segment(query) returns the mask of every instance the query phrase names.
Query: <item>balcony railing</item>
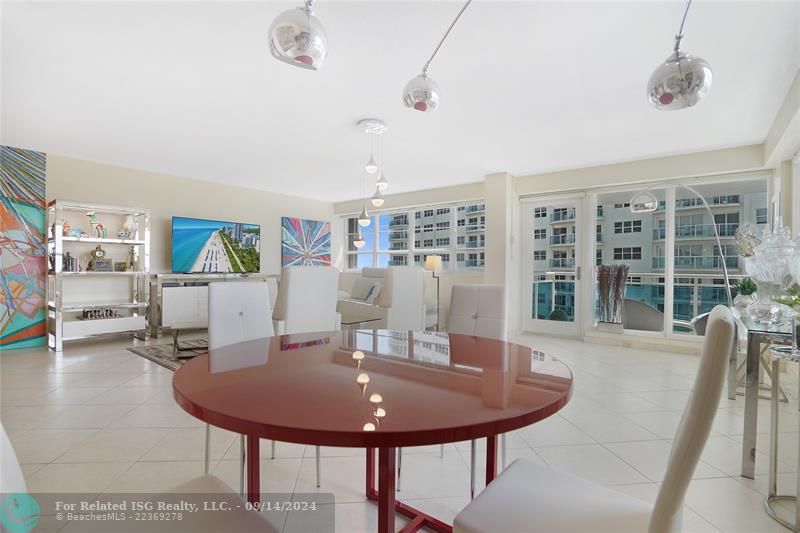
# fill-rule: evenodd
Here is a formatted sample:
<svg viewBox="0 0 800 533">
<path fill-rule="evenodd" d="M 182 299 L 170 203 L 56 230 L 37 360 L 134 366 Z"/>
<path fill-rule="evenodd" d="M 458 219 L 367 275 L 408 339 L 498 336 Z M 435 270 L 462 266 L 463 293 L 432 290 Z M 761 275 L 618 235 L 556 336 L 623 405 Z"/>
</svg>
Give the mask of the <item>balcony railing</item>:
<svg viewBox="0 0 800 533">
<path fill-rule="evenodd" d="M 676 238 L 715 238 L 714 229 L 714 225 L 710 224 L 700 224 L 698 225 L 684 225 L 676 226 L 675 231 Z M 723 223 L 716 224 L 720 237 L 733 237 L 740 226 L 738 223 Z M 666 228 L 657 228 L 653 230 L 653 240 L 664 240 L 666 236 Z"/>
<path fill-rule="evenodd" d="M 464 266 L 468 268 L 474 268 L 483 267 L 484 265 L 484 261 L 482 260 L 473 259 L 469 259 L 464 261 Z"/>
<path fill-rule="evenodd" d="M 680 269 L 695 269 L 700 270 L 717 269 L 721 268 L 720 256 L 679 256 L 675 258 L 675 268 Z M 739 268 L 739 256 L 725 256 L 726 267 L 735 269 Z M 654 257 L 652 261 L 653 268 L 665 268 L 665 257 Z"/>
<path fill-rule="evenodd" d="M 389 235 L 389 239 L 391 240 L 408 239 L 408 233 L 404 231 L 402 232 L 390 232 Z"/>
<path fill-rule="evenodd" d="M 485 211 L 485 207 L 484 203 L 479 205 L 475 205 L 467 206 L 465 210 L 466 213 L 479 213 Z"/>
<path fill-rule="evenodd" d="M 459 248 L 471 248 L 475 249 L 480 248 L 484 248 L 485 242 L 483 241 L 470 241 L 465 243 L 459 244 L 456 246 Z"/>
<path fill-rule="evenodd" d="M 575 233 L 568 233 L 566 234 L 552 235 L 550 238 L 550 245 L 556 245 L 575 244 Z"/>
<path fill-rule="evenodd" d="M 575 264 L 575 258 L 555 258 L 550 260 L 550 268 L 574 268 Z"/>
<path fill-rule="evenodd" d="M 485 231 L 485 226 L 482 224 L 474 224 L 472 225 L 466 225 L 465 227 L 465 231 L 468 232 L 476 232 L 481 231 L 479 232 Z"/>
<path fill-rule="evenodd" d="M 550 216 L 550 223 L 563 222 L 575 220 L 576 212 L 574 208 L 570 208 L 563 211 L 557 211 L 553 212 Z"/>
<path fill-rule="evenodd" d="M 408 221 L 407 216 L 402 216 L 404 217 L 392 217 L 389 222 L 389 227 L 395 227 L 406 226 L 408 225 Z"/>
</svg>

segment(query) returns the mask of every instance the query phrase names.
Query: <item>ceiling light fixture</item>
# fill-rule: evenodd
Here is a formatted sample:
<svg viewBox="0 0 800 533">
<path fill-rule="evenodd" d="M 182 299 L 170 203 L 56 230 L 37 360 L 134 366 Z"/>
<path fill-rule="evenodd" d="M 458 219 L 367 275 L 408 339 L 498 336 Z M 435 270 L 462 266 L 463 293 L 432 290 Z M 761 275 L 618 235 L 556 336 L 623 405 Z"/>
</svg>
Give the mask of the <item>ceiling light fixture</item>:
<svg viewBox="0 0 800 533">
<path fill-rule="evenodd" d="M 371 153 L 368 161 L 365 166 L 365 170 L 370 174 L 375 174 L 378 170 L 378 166 L 374 159 L 373 155 Z"/>
<path fill-rule="evenodd" d="M 659 109 L 666 110 L 678 110 L 693 106 L 703 98 L 708 92 L 712 83 L 712 70 L 708 62 L 699 57 L 684 53 L 680 51 L 680 44 L 683 37 L 683 29 L 692 0 L 688 0 L 678 34 L 676 35 L 673 53 L 662 64 L 658 66 L 649 79 L 647 91 L 649 99 L 652 105 Z"/>
<path fill-rule="evenodd" d="M 359 228 L 356 236 L 352 242 L 353 245 L 358 249 L 363 248 L 361 247 L 365 246 L 366 242 L 361 232 L 360 228 Z M 360 364 L 360 360 L 357 360 L 359 364 Z"/>
<path fill-rule="evenodd" d="M 374 193 L 371 199 L 371 202 L 374 207 L 381 207 L 385 201 L 381 192 L 380 186 L 376 184 L 376 188 Z"/>
<path fill-rule="evenodd" d="M 376 188 L 380 191 L 384 191 L 388 188 L 389 184 L 389 183 L 382 171 L 376 183 Z"/>
<path fill-rule="evenodd" d="M 371 221 L 366 209 L 366 204 L 364 204 L 361 213 L 358 218 L 358 224 L 362 227 L 367 227 L 369 226 Z"/>
<path fill-rule="evenodd" d="M 433 53 L 423 67 L 421 74 L 410 80 L 406 85 L 404 89 L 403 99 L 405 106 L 423 112 L 434 112 L 438 109 L 440 97 L 438 85 L 429 77 L 429 66 L 463 13 L 470 4 L 472 0 L 467 0 L 453 21 L 436 47 Z"/>
<path fill-rule="evenodd" d="M 320 70 L 327 56 L 327 38 L 326 33 L 321 23 L 312 10 L 314 0 L 306 0 L 305 5 L 281 13 L 274 20 L 269 30 L 270 48 L 272 54 L 276 59 L 293 65 L 312 70 Z"/>
</svg>

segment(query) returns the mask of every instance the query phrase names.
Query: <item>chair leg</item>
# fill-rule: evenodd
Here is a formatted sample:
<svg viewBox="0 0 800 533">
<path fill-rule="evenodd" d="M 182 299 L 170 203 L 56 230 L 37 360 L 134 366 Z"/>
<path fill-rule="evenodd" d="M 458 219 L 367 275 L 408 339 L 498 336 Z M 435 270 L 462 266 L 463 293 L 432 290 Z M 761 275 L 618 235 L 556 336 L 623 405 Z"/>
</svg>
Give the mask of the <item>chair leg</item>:
<svg viewBox="0 0 800 533">
<path fill-rule="evenodd" d="M 507 449 L 506 434 L 501 434 L 501 459 L 502 469 L 505 470 L 507 463 Z"/>
<path fill-rule="evenodd" d="M 205 432 L 205 443 L 204 466 L 204 471 L 207 476 L 210 472 L 210 425 L 206 423 Z"/>
<path fill-rule="evenodd" d="M 470 499 L 474 499 L 476 482 L 476 449 L 475 440 L 473 439 L 470 444 Z"/>
<path fill-rule="evenodd" d="M 245 441 L 245 437 L 242 433 L 240 436 L 240 495 L 243 499 L 245 496 L 245 468 L 246 462 Z"/>
<path fill-rule="evenodd" d="M 275 459 L 276 453 L 276 442 L 277 441 L 273 440 L 271 442 L 271 459 Z"/>
<path fill-rule="evenodd" d="M 401 478 L 402 468 L 402 448 L 398 446 L 397 451 L 397 460 L 396 458 L 397 469 L 396 491 L 401 491 L 401 482 L 402 476 Z"/>
<path fill-rule="evenodd" d="M 316 486 L 319 488 L 321 485 L 321 459 L 320 446 L 316 446 Z"/>
<path fill-rule="evenodd" d="M 177 328 L 172 330 L 173 342 L 172 359 L 175 360 L 177 359 L 179 345 L 178 338 L 178 332 Z"/>
</svg>

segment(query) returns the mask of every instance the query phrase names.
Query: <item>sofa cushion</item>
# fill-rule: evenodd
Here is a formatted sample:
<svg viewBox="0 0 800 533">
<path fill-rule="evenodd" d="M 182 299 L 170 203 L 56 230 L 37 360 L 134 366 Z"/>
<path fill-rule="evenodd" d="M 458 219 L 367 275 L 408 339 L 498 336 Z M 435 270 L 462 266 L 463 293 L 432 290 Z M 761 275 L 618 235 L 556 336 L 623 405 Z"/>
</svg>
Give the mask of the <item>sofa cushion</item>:
<svg viewBox="0 0 800 533">
<path fill-rule="evenodd" d="M 350 297 L 353 299 L 362 300 L 366 300 L 375 282 L 374 280 L 359 277 L 355 280 L 351 290 Z"/>
<path fill-rule="evenodd" d="M 369 290 L 365 301 L 370 304 L 373 304 L 375 300 L 379 295 L 383 285 L 379 282 L 373 282 Z"/>
</svg>

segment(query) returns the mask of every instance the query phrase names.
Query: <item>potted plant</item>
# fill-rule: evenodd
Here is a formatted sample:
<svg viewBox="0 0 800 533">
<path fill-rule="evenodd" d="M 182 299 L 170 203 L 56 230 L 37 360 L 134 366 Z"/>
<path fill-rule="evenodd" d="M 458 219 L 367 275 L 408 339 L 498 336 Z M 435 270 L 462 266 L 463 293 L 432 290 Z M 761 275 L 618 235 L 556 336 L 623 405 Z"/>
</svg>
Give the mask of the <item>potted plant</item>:
<svg viewBox="0 0 800 533">
<path fill-rule="evenodd" d="M 743 310 L 747 308 L 747 306 L 755 302 L 757 298 L 757 285 L 751 278 L 746 277 L 736 282 L 736 288 L 738 289 L 738 293 L 734 300 L 734 306 L 738 309 Z"/>
</svg>

